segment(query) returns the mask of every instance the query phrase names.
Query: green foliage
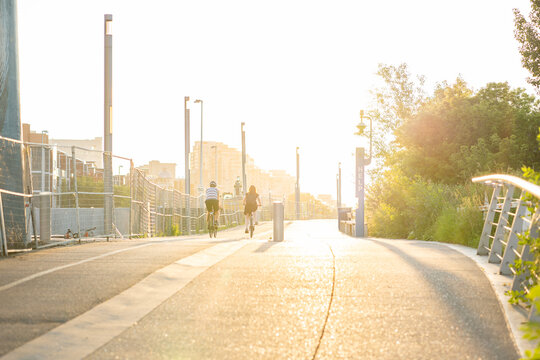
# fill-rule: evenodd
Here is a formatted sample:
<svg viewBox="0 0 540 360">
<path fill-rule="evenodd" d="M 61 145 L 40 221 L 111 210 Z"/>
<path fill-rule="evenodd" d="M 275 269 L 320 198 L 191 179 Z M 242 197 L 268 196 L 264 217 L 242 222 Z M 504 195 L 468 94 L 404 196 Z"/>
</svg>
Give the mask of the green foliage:
<svg viewBox="0 0 540 360">
<path fill-rule="evenodd" d="M 515 37 L 521 45 L 519 50 L 522 56 L 522 65 L 530 72 L 531 76 L 528 80 L 530 84 L 538 88 L 540 85 L 540 53 L 538 50 L 540 47 L 540 34 L 537 32 L 540 27 L 540 3 L 536 0 L 531 0 L 531 8 L 530 21 L 526 20 L 519 10 L 514 9 L 515 21 Z"/>
<path fill-rule="evenodd" d="M 473 246 L 477 245 L 483 224 L 482 215 L 478 208 L 484 201 L 486 187 L 471 184 L 471 178 L 482 174 L 498 172 L 516 174 L 525 165 L 532 171 L 540 170 L 540 150 L 537 143 L 540 124 L 540 113 L 537 100 L 522 89 L 513 89 L 506 83 L 490 83 L 478 91 L 471 90 L 464 80 L 459 78 L 452 84 L 440 83 L 431 95 L 427 96 L 423 89 L 423 77 L 413 79 L 406 65 L 397 66 L 380 65 L 378 75 L 382 78 L 384 86 L 374 92 L 377 109 L 369 112 L 375 124 L 374 155 L 378 162 L 369 171 L 372 181 L 367 190 L 366 207 L 370 235 L 392 238 L 409 238 L 450 242 Z"/>
<path fill-rule="evenodd" d="M 181 235 L 181 231 L 178 225 L 177 224 L 173 224 L 170 231 L 169 235 L 172 236 L 179 236 Z"/>
<path fill-rule="evenodd" d="M 482 202 L 483 193 L 482 187 L 474 184 L 459 185 L 438 184 L 418 177 L 411 179 L 398 170 L 394 171 L 389 170 L 378 182 L 370 186 L 366 198 L 366 203 L 368 211 L 368 227 L 371 235 L 389 238 L 404 238 L 457 243 L 469 246 L 476 246 L 483 226 L 482 214 L 478 209 Z"/>
<path fill-rule="evenodd" d="M 523 234 L 519 235 L 519 244 L 523 246 L 528 245 L 530 253 L 532 254 L 532 261 L 523 261 L 518 258 L 512 266 L 517 274 L 526 274 L 525 282 L 530 285 L 530 290 L 528 294 L 523 291 L 510 291 L 506 294 L 510 296 L 509 301 L 511 304 L 524 303 L 534 306 L 534 309 L 538 312 L 540 308 L 540 286 L 538 283 L 538 277 L 530 274 L 538 274 L 540 269 L 540 238 L 531 236 L 528 231 Z M 521 328 L 525 333 L 524 338 L 528 339 L 532 341 L 540 339 L 540 324 L 532 322 L 528 322 Z M 536 171 L 529 167 L 522 167 L 523 175 L 528 181 L 536 184 L 540 184 L 540 172 Z M 540 359 L 540 340 L 535 349 L 525 351 L 525 359 Z M 532 202 L 529 212 L 534 213 L 534 207 L 539 206 L 539 200 L 530 196 L 524 200 Z M 538 135 L 537 140 L 540 146 L 540 135 Z"/>
<path fill-rule="evenodd" d="M 525 93 L 523 89 L 510 89 L 507 83 L 491 83 L 474 94 L 462 79 L 457 79 L 455 85 L 441 84 L 430 98 L 419 108 L 417 113 L 396 130 L 396 140 L 402 147 L 400 155 L 405 172 L 411 176 L 418 175 L 430 180 L 452 184 L 468 182 L 470 177 L 481 173 L 506 172 L 510 169 L 519 169 L 525 164 L 540 169 L 540 151 L 536 145 L 536 137 L 540 119 L 535 99 Z"/>
</svg>

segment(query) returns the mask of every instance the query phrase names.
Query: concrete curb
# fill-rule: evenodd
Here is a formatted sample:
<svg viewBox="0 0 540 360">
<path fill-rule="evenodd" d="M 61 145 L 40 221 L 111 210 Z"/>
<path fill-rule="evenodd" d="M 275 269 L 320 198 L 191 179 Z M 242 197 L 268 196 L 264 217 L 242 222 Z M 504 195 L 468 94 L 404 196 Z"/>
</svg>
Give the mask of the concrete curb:
<svg viewBox="0 0 540 360">
<path fill-rule="evenodd" d="M 507 325 L 513 337 L 514 342 L 521 355 L 524 356 L 526 350 L 531 350 L 538 346 L 536 342 L 527 340 L 523 338 L 524 333 L 521 329 L 522 325 L 526 323 L 528 314 L 522 307 L 510 304 L 508 301 L 508 297 L 505 292 L 511 290 L 512 278 L 513 277 L 499 274 L 499 264 L 488 263 L 488 256 L 480 256 L 476 254 L 476 249 L 470 248 L 462 245 L 445 243 L 440 243 L 466 256 L 475 262 L 480 269 L 482 269 L 489 281 L 498 299 L 500 305 L 505 317 Z"/>
</svg>

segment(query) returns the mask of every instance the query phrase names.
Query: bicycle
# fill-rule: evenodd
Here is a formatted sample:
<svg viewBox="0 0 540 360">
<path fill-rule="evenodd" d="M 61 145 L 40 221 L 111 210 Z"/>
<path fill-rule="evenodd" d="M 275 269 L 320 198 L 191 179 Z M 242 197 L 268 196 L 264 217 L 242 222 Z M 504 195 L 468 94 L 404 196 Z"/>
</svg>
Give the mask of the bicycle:
<svg viewBox="0 0 540 360">
<path fill-rule="evenodd" d="M 84 230 L 84 234 L 83 237 L 93 237 L 94 235 L 94 230 L 96 230 L 96 227 L 92 227 Z M 69 228 L 67 233 L 66 234 L 67 237 L 69 232 L 70 233 L 71 233 L 74 239 L 75 239 L 79 238 L 79 234 L 78 232 L 72 233 Z"/>
<path fill-rule="evenodd" d="M 208 226 L 209 234 L 210 238 L 214 237 L 215 238 L 217 237 L 217 233 L 218 227 L 217 221 L 215 220 L 214 211 L 212 210 L 209 217 L 210 219 Z"/>
</svg>

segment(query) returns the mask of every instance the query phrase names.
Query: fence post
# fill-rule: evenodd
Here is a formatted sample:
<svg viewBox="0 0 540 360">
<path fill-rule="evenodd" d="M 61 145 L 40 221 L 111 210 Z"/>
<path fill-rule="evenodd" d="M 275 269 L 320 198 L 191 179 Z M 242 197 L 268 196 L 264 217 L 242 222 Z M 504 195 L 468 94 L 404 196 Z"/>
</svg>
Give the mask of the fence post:
<svg viewBox="0 0 540 360">
<path fill-rule="evenodd" d="M 129 239 L 131 239 L 133 233 L 132 226 L 133 218 L 132 220 L 133 214 L 132 215 L 133 209 L 133 195 L 134 197 L 133 188 L 133 162 L 130 158 L 130 171 L 129 175 L 130 197 L 129 212 L 128 225 Z"/>
<path fill-rule="evenodd" d="M 46 241 L 50 241 L 51 237 L 51 192 L 44 192 L 40 194 L 40 239 L 42 242 Z"/>
<path fill-rule="evenodd" d="M 81 240 L 80 224 L 79 211 L 79 198 L 77 182 L 77 166 L 76 161 L 75 146 L 72 146 L 72 161 L 73 165 L 72 167 L 73 175 L 73 179 L 75 194 L 76 216 L 77 228 L 77 232 L 79 239 L 79 244 Z M 41 235 L 41 229 L 40 231 L 40 237 Z"/>
</svg>

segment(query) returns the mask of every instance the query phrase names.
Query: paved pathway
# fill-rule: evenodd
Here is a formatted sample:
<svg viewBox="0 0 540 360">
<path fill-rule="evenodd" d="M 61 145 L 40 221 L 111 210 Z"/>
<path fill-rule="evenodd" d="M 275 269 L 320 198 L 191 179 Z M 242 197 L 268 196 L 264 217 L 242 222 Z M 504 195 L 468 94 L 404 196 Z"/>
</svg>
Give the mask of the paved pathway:
<svg viewBox="0 0 540 360">
<path fill-rule="evenodd" d="M 218 359 L 519 359 L 498 302 L 483 272 L 468 258 L 441 244 L 395 240 L 355 239 L 337 233 L 335 221 L 307 221 L 294 223 L 286 228 L 286 241 L 279 243 L 268 242 L 270 223 L 258 228 L 259 239 L 249 240 L 238 230 L 221 233 L 217 243 L 202 237 L 162 242 L 137 241 L 93 244 L 42 251 L 0 261 L 0 355 L 7 354 L 5 358 L 43 358 Z M 49 273 L 45 272 L 70 264 L 76 264 Z M 25 278 L 29 280 L 11 287 L 14 282 Z M 30 276 L 39 272 L 45 273 L 35 279 Z"/>
</svg>

